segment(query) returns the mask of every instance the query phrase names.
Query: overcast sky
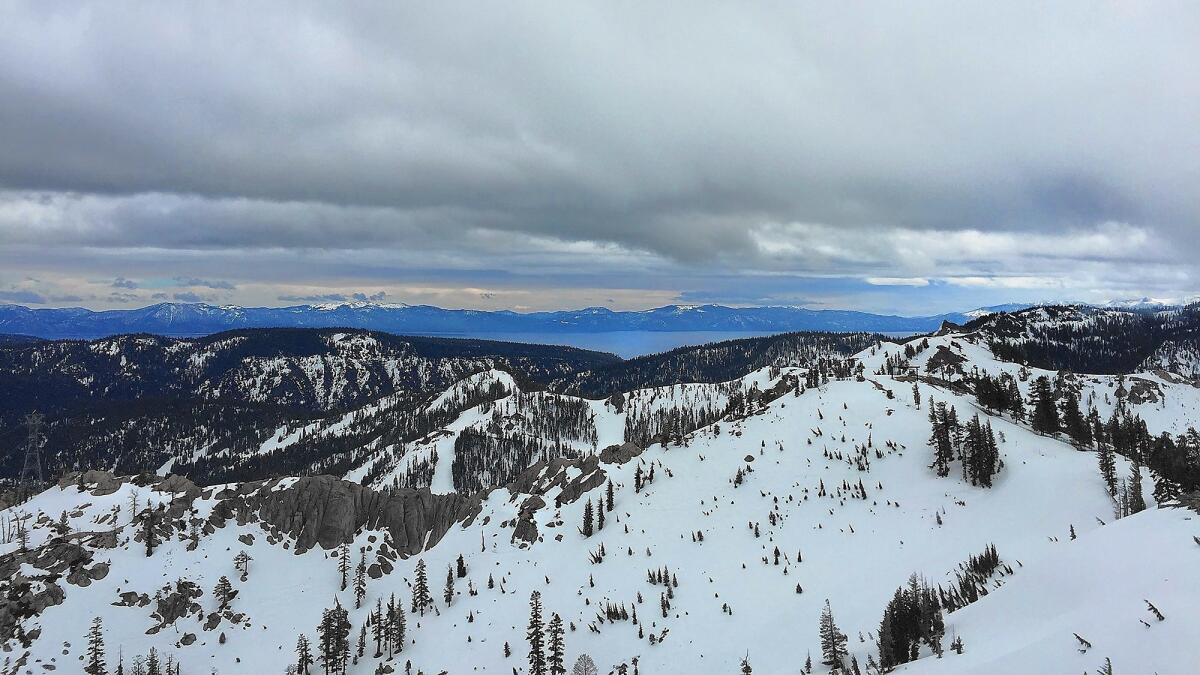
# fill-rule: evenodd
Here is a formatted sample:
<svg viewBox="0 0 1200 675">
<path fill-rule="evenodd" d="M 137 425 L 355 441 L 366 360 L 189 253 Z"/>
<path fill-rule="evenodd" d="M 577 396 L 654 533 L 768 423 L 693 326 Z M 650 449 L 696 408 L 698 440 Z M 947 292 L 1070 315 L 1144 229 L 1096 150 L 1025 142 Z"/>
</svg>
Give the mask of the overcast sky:
<svg viewBox="0 0 1200 675">
<path fill-rule="evenodd" d="M 430 3 L 0 2 L 0 301 L 40 306 L 133 307 L 164 300 L 270 305 L 350 298 L 484 308 L 650 307 L 675 302 L 806 305 L 923 314 L 1018 300 L 1174 297 L 1200 292 L 1200 2 L 811 3 Z"/>
</svg>

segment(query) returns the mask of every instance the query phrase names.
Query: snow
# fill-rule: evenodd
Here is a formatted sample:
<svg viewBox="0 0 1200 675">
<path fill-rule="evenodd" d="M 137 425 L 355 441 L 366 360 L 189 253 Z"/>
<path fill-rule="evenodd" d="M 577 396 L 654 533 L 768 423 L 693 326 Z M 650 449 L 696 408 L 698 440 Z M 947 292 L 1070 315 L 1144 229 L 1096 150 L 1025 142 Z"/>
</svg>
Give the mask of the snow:
<svg viewBox="0 0 1200 675">
<path fill-rule="evenodd" d="M 601 464 L 616 490 L 605 528 L 585 539 L 579 531 L 585 501 L 600 497 L 602 488 L 554 509 L 555 492 L 543 496 L 548 506 L 533 513 L 540 539 L 528 547 L 512 541 L 512 522 L 527 496 L 498 488 L 486 496 L 479 515 L 423 554 L 440 610 L 436 615 L 408 616 L 411 643 L 392 665 L 399 673 L 411 658 L 414 673 L 507 673 L 524 668 L 524 633 L 530 591 L 541 591 L 547 617 L 557 612 L 577 630 L 566 632 L 568 663 L 588 652 L 604 671 L 637 656 L 641 673 L 728 672 L 748 653 L 756 674 L 795 673 L 810 653 L 818 663 L 817 616 L 828 598 L 851 651 L 865 667 L 885 603 L 912 573 L 945 584 L 960 563 L 993 543 L 1013 574 L 982 600 L 946 616 L 947 632 L 964 638 L 965 652 L 937 659 L 925 651 L 899 673 L 1094 672 L 1107 656 L 1117 672 L 1195 672 L 1200 663 L 1200 515 L 1166 507 L 1116 520 L 1094 456 L 1004 418 L 990 417 L 1005 465 L 991 489 L 970 486 L 955 471 L 941 479 L 929 467 L 927 408 L 911 402 L 911 382 L 871 373 L 903 348 L 889 343 L 859 355 L 868 373 L 865 381 L 839 381 L 797 395 L 789 392 L 745 420 L 726 420 L 694 433 L 682 445 L 655 445 L 625 465 Z M 355 610 L 352 591 L 340 591 L 337 560 L 319 548 L 297 555 L 281 543 L 269 544 L 261 527 L 230 522 L 187 552 L 185 541 L 167 541 L 150 557 L 130 539 L 127 484 L 110 496 L 81 495 L 74 487 L 48 491 L 0 517 L 11 521 L 18 510 L 55 520 L 65 510 L 73 531 L 114 527 L 103 519 L 116 507 L 119 546 L 95 551 L 96 560 L 112 564 L 109 576 L 84 588 L 66 584 L 67 599 L 35 620 L 42 630 L 32 654 L 67 671 L 80 653 L 89 620 L 103 616 L 111 665 L 119 645 L 127 657 L 155 646 L 184 660 L 184 672 L 282 673 L 300 632 L 314 638 L 321 611 L 337 599 L 349 609 L 355 636 L 376 601 L 395 593 L 407 607 L 417 557 L 397 561 L 394 572 L 370 583 L 364 609 Z M 181 577 L 198 582 L 205 613 L 215 609 L 211 589 L 221 575 L 229 576 L 239 594 L 232 609 L 247 614 L 244 624 L 205 632 L 194 616 L 151 636 L 153 604 L 145 608 L 112 607 L 119 593 L 128 590 L 149 594 Z M 382 448 L 373 459 L 402 451 L 401 467 L 414 457 L 438 456 L 432 492 L 452 492 L 453 438 L 468 426 L 486 423 L 494 406 L 504 406 L 518 386 L 500 371 L 479 372 L 430 401 L 430 407 L 448 404 L 454 391 L 491 380 L 503 382 L 510 397 L 464 411 L 442 430 L 408 446 Z M 1197 389 L 1144 374 L 1166 394 L 1163 402 L 1137 405 L 1152 431 L 1197 424 Z M 1017 375 L 1022 367 L 996 360 L 985 346 L 959 336 L 939 336 L 912 363 L 922 369 L 940 346 L 968 359 L 968 366 Z M 629 392 L 626 405 L 665 406 L 696 401 L 724 401 L 722 385 L 683 385 Z M 625 417 L 605 401 L 589 401 L 601 447 L 622 441 Z M 598 607 L 608 601 L 636 608 L 644 630 L 666 640 L 654 645 L 637 637 L 638 626 L 597 620 Z M 449 608 L 440 600 L 440 582 L 460 553 L 480 594 L 466 594 L 466 578 Z M 679 581 L 666 619 L 658 609 L 662 586 L 648 584 L 646 570 L 667 566 Z M 977 411 L 972 400 L 927 382 L 918 385 L 925 403 L 934 399 L 955 405 L 962 417 Z M 731 387 L 767 389 L 797 369 L 749 373 Z M 1079 384 L 1100 406 L 1112 395 L 1116 378 L 1085 376 Z M 370 563 L 386 535 L 361 531 L 350 548 L 356 563 L 362 546 Z M 244 549 L 252 556 L 250 579 L 243 584 L 233 569 L 232 556 Z M 281 428 L 263 445 L 262 453 L 291 443 L 299 431 Z M 378 663 L 369 644 L 366 657 L 350 673 L 373 674 Z M 311 433 L 336 433 L 353 422 L 353 412 Z M 869 471 L 846 459 L 866 445 Z M 634 491 L 634 470 L 656 478 L 639 492 Z M 868 498 L 852 498 L 842 486 L 862 482 Z M 47 527 L 34 527 L 31 544 L 38 545 L 50 536 Z M 197 499 L 196 507 L 205 516 L 219 497 Z M 1080 633 L 1094 645 L 1082 655 L 1072 633 Z M 193 646 L 176 646 L 184 632 L 198 635 Z M 603 544 L 607 556 L 599 565 L 588 556 Z M 1163 611 L 1160 623 L 1146 610 L 1145 599 Z M 290 477 L 269 488 L 283 491 L 295 483 Z M 140 498 L 170 498 L 141 488 Z M 388 399 L 376 401 L 367 412 L 386 409 Z M 1117 473 L 1126 476 L 1130 465 L 1120 458 Z M 15 542 L 0 544 L 0 554 L 13 551 Z M 503 643 L 512 645 L 513 657 L 503 657 Z M 736 487 L 734 474 L 751 468 Z"/>
<path fill-rule="evenodd" d="M 1200 549 L 1192 539 L 1200 528 L 1199 515 L 1183 509 L 1151 509 L 1087 533 L 1028 564 L 1000 591 L 950 615 L 947 628 L 961 635 L 977 636 L 961 656 L 948 656 L 941 660 L 926 657 L 897 672 L 941 674 L 1097 671 L 1109 657 L 1115 672 L 1144 673 L 1196 672 L 1200 662 L 1200 625 L 1196 613 L 1200 603 L 1200 584 L 1196 583 Z M 1160 623 L 1146 605 L 1149 600 L 1165 615 Z M 1081 653 L 1076 633 L 1093 645 Z"/>
</svg>

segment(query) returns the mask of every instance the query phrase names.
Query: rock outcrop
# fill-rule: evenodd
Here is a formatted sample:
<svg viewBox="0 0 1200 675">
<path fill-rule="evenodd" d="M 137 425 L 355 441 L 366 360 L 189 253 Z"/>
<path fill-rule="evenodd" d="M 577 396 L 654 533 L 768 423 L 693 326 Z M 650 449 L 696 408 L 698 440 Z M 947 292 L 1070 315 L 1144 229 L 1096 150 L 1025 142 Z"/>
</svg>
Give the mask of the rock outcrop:
<svg viewBox="0 0 1200 675">
<path fill-rule="evenodd" d="M 427 489 L 401 489 L 388 493 L 378 492 L 355 483 L 328 476 L 300 478 L 289 484 L 274 481 L 242 485 L 238 495 L 228 495 L 214 510 L 214 516 L 237 517 L 239 521 L 257 520 L 289 535 L 296 540 L 296 552 L 301 553 L 317 546 L 329 550 L 351 541 L 355 533 L 365 528 L 387 531 L 399 552 L 406 556 L 415 555 L 437 543 L 454 524 L 468 524 L 480 511 L 480 498 L 453 494 L 433 494 Z"/>
</svg>

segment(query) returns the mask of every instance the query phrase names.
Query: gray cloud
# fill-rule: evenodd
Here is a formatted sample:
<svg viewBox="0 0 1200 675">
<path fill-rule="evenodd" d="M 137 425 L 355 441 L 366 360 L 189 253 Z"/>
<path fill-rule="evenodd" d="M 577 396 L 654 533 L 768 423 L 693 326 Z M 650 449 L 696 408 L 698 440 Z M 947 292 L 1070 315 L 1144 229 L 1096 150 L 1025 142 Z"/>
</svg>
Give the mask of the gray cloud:
<svg viewBox="0 0 1200 675">
<path fill-rule="evenodd" d="M 177 292 L 173 294 L 173 299 L 177 301 L 195 303 L 200 302 L 204 302 L 207 298 L 194 292 L 188 291 L 183 291 L 181 292 Z"/>
<path fill-rule="evenodd" d="M 320 303 L 333 302 L 381 302 L 387 298 L 387 292 L 380 291 L 372 294 L 357 292 L 348 294 L 340 293 L 315 294 L 311 295 L 282 295 L 277 297 L 278 300 L 288 302 Z"/>
<path fill-rule="evenodd" d="M 865 279 L 946 279 L 928 290 L 1025 283 L 1068 293 L 1194 288 L 1197 274 L 1200 166 L 1199 5 L 1065 3 L 991 6 L 879 4 L 866 13 L 812 2 L 672 8 L 611 5 L 565 7 L 534 2 L 466 8 L 262 3 L 230 12 L 229 7 L 116 2 L 95 8 L 10 7 L 0 56 L 0 245 L 40 261 L 39 273 L 67 277 L 72 264 L 203 288 L 279 299 L 342 296 L 407 275 L 459 286 L 462 296 L 486 300 L 496 283 L 553 289 L 631 285 L 735 302 L 793 298 L 818 302 L 803 280 L 837 275 Z M 338 283 L 329 293 L 253 287 L 286 281 L 307 287 Z"/>
<path fill-rule="evenodd" d="M 203 279 L 195 277 L 182 277 L 178 276 L 173 279 L 179 286 L 196 287 L 201 287 L 219 290 L 235 290 L 236 286 L 230 282 L 218 279 L 214 280 Z"/>
<path fill-rule="evenodd" d="M 137 282 L 121 277 L 117 277 L 111 284 L 113 288 L 131 289 L 135 289 L 139 288 L 139 284 Z"/>
<path fill-rule="evenodd" d="M 47 298 L 41 294 L 33 291 L 23 290 L 0 290 L 0 300 L 16 303 L 31 304 L 46 304 Z"/>
</svg>

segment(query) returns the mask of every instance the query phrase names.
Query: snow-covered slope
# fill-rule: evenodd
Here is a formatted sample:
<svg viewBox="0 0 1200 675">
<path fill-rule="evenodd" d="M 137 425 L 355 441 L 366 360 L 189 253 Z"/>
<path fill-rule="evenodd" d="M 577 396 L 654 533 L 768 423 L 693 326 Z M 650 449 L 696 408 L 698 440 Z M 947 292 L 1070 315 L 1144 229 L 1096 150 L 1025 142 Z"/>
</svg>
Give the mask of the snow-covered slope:
<svg viewBox="0 0 1200 675">
<path fill-rule="evenodd" d="M 827 599 L 861 666 L 874 654 L 883 607 L 912 573 L 948 587 L 966 559 L 994 544 L 1004 566 L 986 597 L 946 616 L 947 638 L 961 637 L 966 649 L 936 659 L 926 647 L 904 673 L 1089 672 L 1111 657 L 1116 672 L 1192 672 L 1200 657 L 1192 615 L 1200 580 L 1200 524 L 1190 510 L 1154 508 L 1152 476 L 1142 474 L 1149 511 L 1117 520 L 1094 454 L 978 409 L 954 369 L 1021 369 L 960 335 L 936 336 L 911 360 L 923 405 L 914 402 L 911 370 L 875 375 L 904 347 L 886 344 L 860 354 L 864 375 L 805 387 L 806 372 L 793 368 L 758 371 L 729 384 L 666 387 L 602 401 L 524 392 L 506 374 L 491 370 L 455 385 L 431 404 L 454 413 L 425 440 L 402 448 L 368 448 L 350 478 L 383 485 L 412 458 L 433 456 L 434 493 L 453 486 L 454 440 L 468 427 L 544 434 L 538 416 L 583 412 L 593 436 L 557 438 L 560 459 L 541 458 L 503 487 L 484 492 L 474 501 L 400 488 L 391 496 L 405 505 L 388 507 L 348 484 L 317 511 L 295 479 L 199 492 L 176 479 L 138 488 L 139 511 L 129 510 L 133 485 L 65 484 L 1 513 L 10 539 L 0 546 L 0 571 L 10 570 L 9 595 L 62 589 L 62 601 L 20 618 L 22 635 L 5 634 L 9 657 L 37 673 L 46 664 L 77 673 L 90 618 L 102 616 L 110 663 L 155 649 L 181 660 L 184 673 L 283 673 L 301 633 L 315 643 L 322 611 L 338 602 L 349 610 L 352 644 L 377 602 L 396 596 L 409 611 L 417 564 L 427 564 L 437 610 L 408 614 L 408 640 L 401 654 L 376 658 L 372 639 L 350 673 L 374 673 L 381 666 L 426 673 L 527 672 L 525 635 L 531 592 L 566 623 L 567 666 L 587 652 L 605 672 L 624 663 L 646 673 L 733 672 L 747 654 L 755 673 L 797 673 L 809 654 L 819 665 L 818 617 Z M 962 481 L 958 466 L 942 479 L 931 468 L 929 401 L 951 403 L 964 419 L 979 411 L 995 430 L 1003 466 L 990 490 Z M 1151 428 L 1175 432 L 1196 423 L 1195 389 L 1150 375 L 1125 377 L 1122 399 L 1138 408 Z M 670 427 L 645 448 L 621 443 L 631 415 L 702 404 L 728 414 L 685 435 Z M 371 566 L 362 607 L 357 609 L 352 584 L 343 591 L 336 553 L 312 543 L 343 540 L 353 560 Z M 149 558 L 141 538 L 145 500 L 167 504 L 159 545 Z M 1087 399 L 1117 405 L 1117 378 L 1077 377 Z M 219 611 L 212 590 L 222 575 L 239 591 L 229 610 Z M 440 596 L 444 579 L 461 554 L 467 576 L 455 579 L 449 605 Z M 581 531 L 586 507 L 605 512 L 605 525 L 587 537 Z M 342 422 L 347 430 L 371 414 L 385 414 L 386 399 Z M 243 582 L 232 560 L 243 549 L 254 559 Z M 11 537 L 16 518 L 29 533 L 29 554 Z M 498 395 L 476 406 L 465 393 L 487 387 Z M 1132 402 L 1135 378 L 1159 396 Z M 70 536 L 52 540 L 50 532 L 64 511 Z M 1159 623 L 1137 599 L 1152 601 L 1167 617 Z M 612 484 L 613 508 L 597 507 Z M 1130 464 L 1118 457 L 1117 475 L 1129 476 Z M 1074 631 L 1094 645 L 1082 655 Z M 656 571 L 666 568 L 671 584 L 658 583 Z"/>
</svg>

